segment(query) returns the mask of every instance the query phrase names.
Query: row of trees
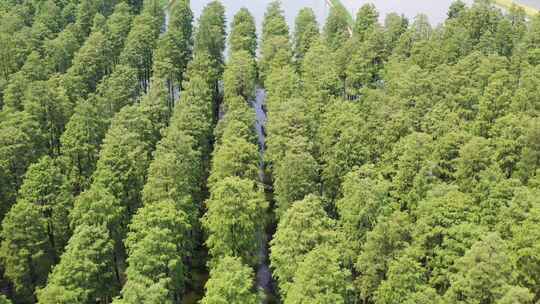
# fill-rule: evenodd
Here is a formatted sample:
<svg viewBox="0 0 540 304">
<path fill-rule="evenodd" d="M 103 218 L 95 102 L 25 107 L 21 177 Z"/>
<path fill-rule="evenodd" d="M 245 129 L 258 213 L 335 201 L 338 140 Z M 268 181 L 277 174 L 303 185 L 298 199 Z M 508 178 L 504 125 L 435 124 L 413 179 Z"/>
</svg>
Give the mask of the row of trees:
<svg viewBox="0 0 540 304">
<path fill-rule="evenodd" d="M 28 173 L 39 177 L 25 179 L 25 189 L 36 191 L 45 198 L 35 196 L 18 202 L 6 219 L 4 228 L 6 249 L 24 254 L 5 261 L 13 264 L 13 273 L 26 267 L 25 271 L 16 274 L 27 280 L 17 292 L 20 302 L 34 302 L 32 295 L 35 289 L 39 303 L 62 303 L 111 302 L 117 293 L 122 295 L 112 302 L 124 303 L 155 302 L 180 303 L 186 289 L 191 283 L 192 255 L 199 242 L 201 232 L 199 221 L 200 204 L 206 197 L 206 182 L 217 104 L 220 100 L 218 83 L 222 73 L 225 19 L 223 6 L 218 2 L 211 3 L 202 14 L 193 44 L 191 25 L 192 15 L 188 1 L 178 1 L 171 7 L 168 30 L 158 38 L 163 22 L 162 8 L 154 1 L 147 1 L 134 19 L 122 50 L 114 57 L 108 57 L 114 69 L 92 89 L 75 99 L 76 109 L 61 139 L 60 153 L 43 159 Z M 57 230 L 64 229 L 65 234 L 52 237 L 49 228 Z M 140 93 L 147 91 L 140 103 L 135 103 Z M 44 215 L 39 214 L 39 204 L 43 204 Z M 182 100 L 176 105 L 180 88 Z M 32 227 L 35 232 L 29 235 L 27 227 Z M 59 252 L 48 249 L 55 244 Z M 105 23 L 113 21 L 114 13 Z M 9 239 L 8 233 L 18 239 Z M 183 76 L 190 60 L 188 72 Z M 191 61 L 192 47 L 195 55 Z"/>
<path fill-rule="evenodd" d="M 75 7 L 67 2 L 65 9 L 77 12 L 77 17 L 69 18 L 61 24 L 66 28 L 56 35 L 45 36 L 41 39 L 26 39 L 25 41 L 35 41 L 35 45 L 27 50 L 23 45 L 14 46 L 7 42 L 1 46 L 17 48 L 14 50 L 8 50 L 2 60 L 10 60 L 20 56 L 20 62 L 10 72 L 5 74 L 5 80 L 2 90 L 1 132 L 2 136 L 2 174 L 2 201 L 0 214 L 2 218 L 14 201 L 17 192 L 27 167 L 45 153 L 53 154 L 58 151 L 58 141 L 64 126 L 73 108 L 73 100 L 69 99 L 68 91 L 64 85 L 80 77 L 79 71 L 94 58 L 88 54 L 91 43 L 85 41 L 88 34 L 85 30 L 92 27 L 92 21 L 97 14 L 101 20 L 106 11 L 99 11 L 100 7 L 96 5 L 90 6 L 91 1 L 84 1 Z M 63 19 L 48 15 L 48 5 L 55 5 L 53 1 L 49 1 L 39 10 L 28 3 L 16 5 L 6 5 L 2 12 L 6 23 L 13 22 L 12 26 L 2 27 L 3 31 L 2 35 L 17 37 L 18 33 L 28 33 L 34 27 L 43 29 L 43 23 L 51 18 L 58 22 Z M 115 28 L 122 18 L 118 16 L 102 27 Z M 92 38 L 103 44 L 104 37 L 102 33 L 99 38 Z M 31 12 L 37 12 L 37 16 L 33 18 Z M 13 56 L 20 51 L 21 55 Z M 58 52 L 62 52 L 61 56 L 57 56 Z M 45 16 L 38 18 L 41 13 Z"/>
<path fill-rule="evenodd" d="M 206 212 L 202 218 L 202 225 L 207 235 L 206 243 L 210 256 L 208 264 L 210 271 L 210 277 L 205 286 L 206 292 L 201 302 L 205 304 L 230 303 L 259 303 L 260 299 L 254 284 L 254 276 L 253 269 L 260 261 L 259 249 L 263 246 L 262 242 L 268 205 L 259 178 L 260 157 L 253 128 L 255 112 L 248 106 L 254 96 L 257 73 L 255 54 L 257 40 L 254 19 L 246 9 L 242 9 L 235 16 L 231 26 L 231 33 L 229 37 L 229 58 L 223 75 L 224 99 L 221 110 L 222 116 L 215 131 L 215 142 L 208 185 L 210 196 L 205 202 Z"/>
<path fill-rule="evenodd" d="M 264 50 L 273 50 L 273 53 L 263 53 L 263 58 L 269 58 L 265 85 L 267 90 L 268 128 L 268 148 L 266 162 L 272 177 L 278 224 L 271 245 L 270 259 L 274 277 L 277 281 L 280 295 L 284 303 L 344 303 L 351 290 L 351 273 L 341 266 L 337 248 L 338 240 L 336 221 L 330 218 L 325 211 L 326 205 L 320 197 L 321 192 L 319 172 L 320 145 L 316 137 L 322 121 L 321 115 L 332 92 L 327 89 L 332 82 L 326 77 L 332 56 L 319 36 L 319 27 L 312 9 L 302 9 L 297 16 L 293 46 L 289 41 L 289 31 L 278 2 L 274 2 L 268 8 L 263 25 L 263 45 L 270 45 Z M 331 26 L 327 24 L 326 31 L 330 31 Z"/>
<path fill-rule="evenodd" d="M 172 4 L 167 32 L 163 32 L 164 14 L 159 1 L 34 1 L 4 1 L 0 1 L 2 53 L 17 54 L 0 58 L 2 103 L 0 115 L 0 188 L 2 224 L 0 252 L 5 276 L 15 285 L 13 300 L 18 303 L 180 303 L 197 283 L 195 269 L 203 237 L 209 252 L 210 275 L 202 303 L 257 303 L 262 299 L 254 285 L 254 268 L 260 263 L 269 206 L 273 206 L 278 228 L 270 244 L 270 263 L 283 303 L 533 303 L 540 299 L 540 259 L 538 251 L 540 144 L 538 59 L 540 16 L 527 21 L 522 10 L 514 7 L 504 14 L 486 0 L 478 0 L 470 7 L 456 0 L 442 25 L 434 29 L 421 14 L 412 22 L 394 13 L 387 16 L 383 26 L 374 5 L 364 5 L 358 12 L 351 36 L 345 10 L 332 9 L 321 33 L 312 10 L 300 10 L 292 38 L 278 1 L 270 4 L 264 19 L 258 60 L 256 26 L 250 12 L 242 8 L 232 20 L 227 65 L 225 61 L 225 8 L 216 0 L 205 7 L 194 32 L 188 0 Z M 254 112 L 249 105 L 259 84 L 267 89 L 267 147 L 257 147 Z M 261 169 L 271 177 L 273 196 L 265 196 L 261 179 Z"/>
<path fill-rule="evenodd" d="M 261 62 L 270 57 L 265 49 L 284 54 L 266 62 L 265 83 L 268 93 L 268 160 L 273 179 L 279 224 L 271 244 L 272 267 L 285 303 L 504 303 L 532 303 L 539 298 L 537 283 L 536 233 L 523 234 L 536 217 L 538 157 L 537 134 L 536 78 L 536 63 L 538 16 L 527 23 L 523 11 L 515 7 L 504 15 L 488 1 L 477 1 L 470 9 L 457 0 L 450 8 L 448 21 L 434 30 L 421 14 L 410 26 L 405 18 L 390 13 L 381 27 L 375 6 L 367 5 L 359 9 L 352 37 L 347 34 L 346 14 L 338 10 L 331 11 L 321 35 L 311 33 L 316 26 L 305 10 L 298 15 L 293 49 L 277 39 L 261 50 Z M 276 28 L 280 18 L 274 18 L 277 4 L 271 4 L 264 22 Z M 294 59 L 287 65 L 286 54 L 292 53 Z"/>
<path fill-rule="evenodd" d="M 97 260 L 97 265 L 103 263 L 89 248 L 99 251 L 109 245 L 108 236 L 100 226 L 99 214 L 114 217 L 108 223 L 113 227 L 114 218 L 120 216 L 119 212 L 107 214 L 118 202 L 106 189 L 119 186 L 111 183 L 119 173 L 113 164 L 122 160 L 107 159 L 116 154 L 118 140 L 125 139 L 123 131 L 127 127 L 137 139 L 141 130 L 149 131 L 148 123 L 131 126 L 133 119 L 139 120 L 141 115 L 161 117 L 152 113 L 152 104 L 145 106 L 146 110 L 126 111 L 115 119 L 106 141 L 114 143 L 104 145 L 102 163 L 98 164 L 92 188 L 77 198 L 74 209 L 72 199 L 91 184 L 90 178 L 95 167 L 102 140 L 113 116 L 122 107 L 135 101 L 137 94 L 136 68 L 126 64 L 120 65 L 111 72 L 111 68 L 120 60 L 121 54 L 130 53 L 139 46 L 127 33 L 144 30 L 146 23 L 139 21 L 145 15 L 157 18 L 154 11 L 149 9 L 136 19 L 131 30 L 131 8 L 120 2 L 106 21 L 99 13 L 95 16 L 91 34 L 74 57 L 73 64 L 64 74 L 54 75 L 42 86 L 45 91 L 62 90 L 64 100 L 51 99 L 51 93 L 45 94 L 32 91 L 33 83 L 26 89 L 23 107 L 19 108 L 8 102 L 2 112 L 9 116 L 27 112 L 30 121 L 41 122 L 41 130 L 36 130 L 37 135 L 49 140 L 49 153 L 28 170 L 16 204 L 10 211 L 3 223 L 2 255 L 5 260 L 6 274 L 15 284 L 18 301 L 32 302 L 34 290 L 44 285 L 49 271 L 54 264 L 61 262 L 49 276 L 47 287 L 37 294 L 41 302 L 80 301 L 98 296 L 110 296 L 111 286 L 104 288 L 108 281 L 101 279 L 101 275 L 106 276 L 106 265 L 86 273 L 87 277 L 74 278 L 73 274 L 92 266 L 84 263 Z M 34 146 L 40 143 L 36 138 L 22 138 L 16 139 Z M 157 39 L 161 26 L 160 20 L 154 22 L 153 36 Z M 105 250 L 101 257 L 105 262 L 111 258 Z M 34 61 L 33 68 L 44 68 Z M 32 104 L 27 102 L 37 98 L 41 99 Z M 131 144 L 138 149 L 137 143 L 126 140 Z M 53 71 L 44 72 L 45 78 Z M 24 188 L 29 195 L 22 195 Z M 144 179 L 144 175 L 138 175 L 138 179 Z M 159 125 L 154 133 L 159 134 Z M 62 132 L 67 121 L 66 131 Z M 139 57 L 149 56 L 143 53 Z M 71 115 L 73 106 L 75 114 Z M 113 192 L 119 196 L 124 194 Z M 106 284 L 97 286 L 91 284 Z"/>
<path fill-rule="evenodd" d="M 70 166 L 59 157 L 59 138 L 77 100 L 70 98 L 69 84 L 75 84 L 83 92 L 92 92 L 95 86 L 89 80 L 98 81 L 103 75 L 102 71 L 83 72 L 87 65 L 105 59 L 92 53 L 108 50 L 108 42 L 123 36 L 124 28 L 130 26 L 130 16 L 129 7 L 120 3 L 106 22 L 98 11 L 98 5 L 93 9 L 84 6 L 90 3 L 82 2 L 79 8 L 81 12 L 74 24 L 77 29 L 90 17 L 86 13 L 95 15 L 96 25 L 82 46 L 66 64 L 71 66 L 65 70 L 56 71 L 47 54 L 32 53 L 21 70 L 13 74 L 5 91 L 5 102 L 1 115 L 7 119 L 2 121 L 3 146 L 2 167 L 2 182 L 3 188 L 2 217 L 6 211 L 10 210 L 4 219 L 2 231 L 2 256 L 6 276 L 14 283 L 18 298 L 22 301 L 32 301 L 35 288 L 44 284 L 50 267 L 57 262 L 71 233 L 67 218 L 73 204 L 72 198 L 74 194 L 71 181 L 65 178 Z M 74 46 L 65 50 L 73 53 L 77 49 L 81 38 L 74 42 Z M 23 181 L 24 175 L 24 181 L 17 197 L 17 202 L 13 208 L 9 209 L 15 200 L 19 184 Z M 73 28 L 68 27 L 55 38 L 60 39 Z M 27 170 L 27 166 L 38 161 Z"/>
<path fill-rule="evenodd" d="M 137 303 L 144 300 L 178 302 L 180 297 L 182 260 L 186 242 L 184 234 L 189 230 L 181 203 L 186 203 L 181 188 L 177 195 L 166 200 L 168 185 L 162 184 L 160 166 L 170 149 L 187 142 L 174 142 L 177 137 L 176 130 L 182 122 L 175 119 L 164 134 L 168 134 L 161 140 L 153 162 L 152 157 L 154 148 L 161 137 L 161 131 L 167 127 L 175 96 L 171 94 L 171 87 L 177 88 L 191 55 L 191 29 L 192 15 L 187 2 L 181 1 L 172 6 L 168 31 L 158 41 L 158 36 L 163 23 L 163 10 L 156 2 L 146 2 L 127 39 L 125 50 L 119 60 L 138 73 L 135 83 L 139 89 L 148 92 L 138 105 L 126 106 L 115 116 L 105 138 L 90 188 L 80 195 L 71 214 L 75 232 L 60 263 L 50 275 L 47 287 L 39 292 L 40 302 L 75 301 L 98 298 L 108 303 L 121 287 L 121 298 L 114 301 L 121 303 Z M 71 271 L 88 273 L 86 277 L 78 281 L 65 279 Z M 89 242 L 94 246 L 96 253 L 89 256 L 88 251 L 76 244 Z M 103 230 L 91 236 L 84 233 L 88 229 Z M 83 260 L 83 266 L 73 265 L 74 260 Z M 169 256 L 163 252 L 164 248 L 169 248 Z M 179 44 L 183 52 L 176 52 Z M 78 267 L 90 267 L 86 271 Z M 137 212 L 142 203 L 145 207 Z M 152 54 L 157 43 L 156 53 Z M 153 267 L 147 265 L 151 260 Z M 177 181 L 171 181 L 175 187 Z"/>
<path fill-rule="evenodd" d="M 214 104 L 218 98 L 214 87 L 220 76 L 216 62 L 221 62 L 221 57 L 213 57 L 208 46 L 219 44 L 219 39 L 205 44 L 200 42 L 195 45 L 194 56 L 187 68 L 186 76 L 173 74 L 175 78 L 168 78 L 164 83 L 168 88 L 180 79 L 187 79 L 183 82 L 180 102 L 175 105 L 169 126 L 163 130 L 163 137 L 158 144 L 148 171 L 148 178 L 142 192 L 143 205 L 132 219 L 125 243 L 128 256 L 126 274 L 126 282 L 122 289 L 122 298 L 113 303 L 181 303 L 187 289 L 194 286 L 194 253 L 199 244 L 201 230 L 199 220 L 202 202 L 204 200 L 209 159 L 212 143 Z M 171 32 L 171 25 L 175 23 L 185 30 L 185 25 L 192 22 L 187 20 L 175 20 L 175 16 L 188 16 L 190 11 L 188 2 L 174 4 L 168 32 L 173 36 L 161 38 L 166 41 L 174 37 L 186 37 L 185 45 L 191 43 L 191 35 L 184 36 Z M 201 17 L 195 41 L 207 35 L 203 30 L 208 20 L 224 20 L 222 5 L 214 1 L 206 8 Z M 190 58 L 174 61 L 174 54 L 168 62 L 176 69 Z M 160 48 L 169 44 L 165 43 L 157 49 L 156 58 L 167 52 L 160 52 Z M 166 60 L 161 67 L 166 68 Z M 160 74 L 156 68 L 156 75 Z"/>
</svg>

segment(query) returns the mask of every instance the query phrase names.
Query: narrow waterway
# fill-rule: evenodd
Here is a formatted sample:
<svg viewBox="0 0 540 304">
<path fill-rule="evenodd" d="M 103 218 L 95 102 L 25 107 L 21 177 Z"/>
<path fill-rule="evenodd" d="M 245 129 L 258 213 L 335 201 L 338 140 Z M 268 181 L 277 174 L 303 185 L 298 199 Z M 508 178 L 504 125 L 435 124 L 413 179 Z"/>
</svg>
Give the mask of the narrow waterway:
<svg viewBox="0 0 540 304">
<path fill-rule="evenodd" d="M 257 287 L 264 292 L 264 298 L 262 299 L 262 303 L 273 303 L 275 298 L 274 293 L 275 289 L 269 264 L 269 242 L 273 234 L 273 226 L 271 219 L 262 233 L 261 242 L 259 251 L 260 261 L 256 275 Z M 259 174 L 261 182 L 266 185 L 268 181 L 265 172 L 265 168 L 264 155 L 266 147 L 265 145 L 266 135 L 265 128 L 267 117 L 265 107 L 266 91 L 259 87 L 256 91 L 255 99 L 250 102 L 255 112 L 256 117 L 255 126 L 258 142 L 260 154 L 260 169 Z"/>
</svg>

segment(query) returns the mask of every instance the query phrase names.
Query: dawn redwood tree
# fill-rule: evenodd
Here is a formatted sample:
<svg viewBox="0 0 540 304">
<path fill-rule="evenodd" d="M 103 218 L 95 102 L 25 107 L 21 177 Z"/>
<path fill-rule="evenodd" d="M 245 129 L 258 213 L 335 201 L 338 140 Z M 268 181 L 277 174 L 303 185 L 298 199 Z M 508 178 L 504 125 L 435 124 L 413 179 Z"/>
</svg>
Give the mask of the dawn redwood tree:
<svg viewBox="0 0 540 304">
<path fill-rule="evenodd" d="M 217 73 L 217 75 L 221 75 L 223 72 L 224 59 L 223 54 L 225 49 L 226 37 L 226 30 L 225 7 L 218 1 L 213 1 L 208 4 L 205 7 L 199 18 L 198 25 L 194 40 L 194 53 L 207 53 L 211 59 L 213 68 Z"/>
<path fill-rule="evenodd" d="M 188 252 L 188 242 L 185 238 L 190 227 L 186 213 L 172 200 L 164 200 L 159 202 L 149 203 L 140 209 L 133 219 L 130 225 L 130 231 L 125 241 L 128 256 L 127 260 L 128 266 L 126 270 L 127 281 L 122 290 L 122 299 L 119 303 L 137 303 L 156 300 L 156 294 L 161 294 L 163 299 L 162 303 L 179 303 L 182 297 L 182 292 L 186 283 L 187 273 L 183 259 Z"/>
<path fill-rule="evenodd" d="M 2 218 L 13 204 L 15 203 L 17 191 L 22 183 L 25 172 L 29 165 L 38 160 L 45 152 L 45 139 L 40 130 L 38 122 L 29 114 L 25 112 L 0 112 L 0 201 L 0 217 Z"/>
<path fill-rule="evenodd" d="M 354 31 L 355 38 L 361 41 L 364 41 L 367 33 L 373 29 L 378 23 L 379 14 L 376 8 L 373 4 L 365 4 L 359 9 L 357 13 L 355 22 Z"/>
<path fill-rule="evenodd" d="M 254 277 L 253 270 L 248 266 L 243 264 L 240 258 L 225 256 L 219 260 L 214 268 L 210 272 L 210 277 L 205 286 L 206 293 L 204 297 L 201 301 L 201 304 L 253 304 L 260 303 L 259 294 L 253 285 Z"/>
<path fill-rule="evenodd" d="M 212 169 L 208 181 L 211 188 L 225 178 L 233 176 L 254 181 L 258 179 L 259 169 L 259 152 L 257 147 L 254 143 L 248 142 L 245 138 L 231 136 L 223 139 L 222 143 L 214 149 L 212 161 Z"/>
<path fill-rule="evenodd" d="M 366 301 L 372 300 L 377 289 L 386 276 L 389 265 L 394 258 L 409 245 L 411 238 L 411 225 L 409 217 L 406 213 L 397 211 L 392 214 L 380 218 L 376 226 L 371 231 L 367 233 L 367 238 L 362 247 L 362 251 L 358 257 L 355 268 L 358 273 L 356 280 L 357 290 L 359 293 L 359 300 Z"/>
<path fill-rule="evenodd" d="M 133 21 L 132 27 L 126 39 L 124 49 L 120 56 L 120 63 L 124 64 L 136 70 L 139 84 L 139 92 L 147 92 L 149 87 L 149 83 L 153 72 L 152 68 L 153 66 L 154 52 L 158 39 L 162 22 L 157 22 L 155 17 L 148 11 L 146 11 L 135 17 Z"/>
<path fill-rule="evenodd" d="M 304 57 L 314 41 L 319 38 L 319 25 L 316 18 L 314 11 L 310 8 L 302 8 L 299 12 L 295 19 L 294 42 L 294 54 L 296 62 L 300 67 Z"/>
<path fill-rule="evenodd" d="M 230 54 L 243 50 L 248 52 L 251 57 L 255 58 L 256 54 L 257 46 L 257 36 L 255 22 L 254 18 L 251 14 L 246 8 L 242 8 L 236 14 L 231 24 L 231 31 L 229 36 Z"/>
<path fill-rule="evenodd" d="M 88 225 L 84 224 L 77 227 L 64 253 L 61 258 L 61 263 L 55 266 L 47 281 L 47 286 L 37 291 L 37 296 L 39 303 L 49 304 L 58 303 L 86 303 L 98 299 L 102 299 L 107 302 L 111 300 L 115 288 L 113 275 L 109 270 L 113 265 L 113 243 L 109 236 L 108 229 L 103 225 Z"/>
<path fill-rule="evenodd" d="M 276 196 L 276 201 L 277 205 L 276 212 L 277 216 L 282 216 L 293 203 L 301 200 L 308 195 L 318 193 L 320 188 L 319 183 L 319 167 L 316 161 L 310 153 L 303 151 L 296 151 L 294 147 L 284 153 L 286 154 L 277 163 L 273 168 L 274 182 L 274 192 Z"/>
<path fill-rule="evenodd" d="M 257 74 L 255 58 L 247 51 L 242 50 L 231 53 L 227 66 L 223 75 L 225 102 L 226 103 L 229 98 L 239 96 L 247 101 L 251 101 L 254 97 L 256 84 Z"/>
<path fill-rule="evenodd" d="M 181 90 L 185 71 L 192 54 L 193 41 L 192 34 L 192 28 L 193 14 L 189 5 L 189 1 L 176 1 L 172 6 L 167 30 L 162 36 L 157 43 L 158 47 L 155 52 L 154 67 L 155 77 L 166 81 L 169 92 L 169 100 L 168 105 L 171 112 L 175 102 L 175 90 Z"/>
<path fill-rule="evenodd" d="M 44 156 L 36 163 L 30 166 L 26 172 L 24 181 L 19 191 L 18 199 L 29 202 L 36 205 L 41 212 L 41 216 L 46 222 L 46 229 L 50 245 L 54 250 L 56 260 L 62 252 L 71 234 L 70 228 L 66 220 L 72 208 L 73 202 L 72 189 L 65 174 L 65 170 L 63 165 L 59 159 L 53 159 L 48 156 Z"/>
<path fill-rule="evenodd" d="M 280 220 L 274 237 L 271 242 L 271 249 L 270 259 L 274 277 L 277 279 L 280 293 L 286 299 L 293 284 L 294 279 L 300 264 L 305 258 L 307 254 L 313 250 L 318 245 L 335 240 L 336 235 L 334 231 L 335 221 L 328 217 L 323 207 L 323 203 L 319 197 L 310 194 L 301 201 L 295 202 L 292 205 L 285 213 Z"/>
<path fill-rule="evenodd" d="M 329 245 L 320 245 L 307 254 L 300 263 L 294 276 L 294 280 L 284 300 L 284 304 L 302 304 L 306 303 L 323 304 L 335 303 L 338 304 L 344 304 L 351 301 L 352 279 L 350 271 L 341 267 L 341 258 L 338 249 Z"/>
<path fill-rule="evenodd" d="M 203 226 L 208 235 L 206 242 L 212 259 L 211 265 L 215 265 L 222 258 L 226 256 L 239 257 L 246 265 L 257 265 L 259 257 L 258 250 L 264 230 L 265 215 L 268 204 L 265 199 L 262 189 L 252 180 L 235 177 L 225 177 L 212 186 L 210 197 L 205 203 L 207 210 L 202 219 Z"/>
<path fill-rule="evenodd" d="M 292 48 L 289 39 L 289 28 L 285 19 L 283 10 L 282 10 L 280 1 L 272 1 L 268 6 L 263 20 L 261 42 L 261 57 L 259 62 L 261 81 L 263 82 L 270 73 L 273 65 L 279 62 L 279 65 L 290 63 L 292 58 Z"/>
<path fill-rule="evenodd" d="M 344 7 L 340 5 L 338 5 L 331 8 L 328 17 L 324 26 L 323 32 L 324 40 L 326 45 L 330 50 L 335 51 L 341 48 L 350 37 L 349 28 L 350 26 L 348 20 L 348 13 Z"/>
<path fill-rule="evenodd" d="M 457 272 L 451 276 L 452 287 L 445 293 L 445 298 L 448 303 L 458 303 L 464 300 L 470 301 L 494 303 L 503 298 L 512 286 L 516 284 L 515 277 L 513 276 L 514 266 L 510 259 L 510 254 L 506 242 L 496 233 L 490 233 L 473 245 L 469 251 L 455 263 Z"/>
<path fill-rule="evenodd" d="M 2 223 L 2 242 L 0 248 L 0 253 L 5 271 L 5 276 L 14 284 L 16 298 L 25 302 L 34 302 L 34 292 L 36 288 L 43 287 L 47 279 L 47 275 L 51 267 L 54 263 L 54 250 L 50 244 L 47 232 L 47 221 L 43 216 L 39 206 L 31 202 L 21 200 L 14 205 L 6 215 Z"/>
</svg>

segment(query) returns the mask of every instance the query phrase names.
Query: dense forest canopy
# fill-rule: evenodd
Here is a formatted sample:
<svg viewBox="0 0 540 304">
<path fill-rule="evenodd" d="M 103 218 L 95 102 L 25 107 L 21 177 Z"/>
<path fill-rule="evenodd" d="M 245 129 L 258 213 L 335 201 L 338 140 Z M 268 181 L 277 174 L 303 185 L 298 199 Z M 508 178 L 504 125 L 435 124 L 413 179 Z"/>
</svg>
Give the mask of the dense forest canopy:
<svg viewBox="0 0 540 304">
<path fill-rule="evenodd" d="M 540 304 L 540 15 L 531 17 L 516 5 L 503 12 L 489 0 L 477 0 L 470 6 L 458 0 L 449 7 L 447 20 L 434 28 L 423 14 L 411 20 L 395 13 L 382 17 L 373 4 L 362 5 L 353 20 L 341 6 L 332 7 L 324 24 L 319 24 L 311 7 L 300 10 L 292 28 L 287 24 L 279 0 L 269 4 L 260 29 L 248 9 L 240 9 L 231 21 L 225 19 L 225 8 L 218 0 L 209 3 L 196 20 L 187 0 L 166 1 L 154 0 L 0 0 L 0 304 L 141 304 L 235 304 L 268 303 L 303 304 Z"/>
</svg>

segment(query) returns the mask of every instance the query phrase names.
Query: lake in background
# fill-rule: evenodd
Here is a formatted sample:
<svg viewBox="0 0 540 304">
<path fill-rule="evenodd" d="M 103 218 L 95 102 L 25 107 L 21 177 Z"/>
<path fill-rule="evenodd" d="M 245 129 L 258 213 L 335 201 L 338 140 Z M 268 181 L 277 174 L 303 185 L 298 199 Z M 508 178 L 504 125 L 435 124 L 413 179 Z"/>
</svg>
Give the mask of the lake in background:
<svg viewBox="0 0 540 304">
<path fill-rule="evenodd" d="M 351 0 L 342 0 L 342 2 L 354 16 L 359 8 L 366 3 L 374 3 L 379 11 L 382 21 L 387 14 L 393 12 L 403 14 L 412 20 L 418 13 L 423 13 L 428 16 L 431 23 L 436 24 L 443 22 L 445 20 L 448 8 L 454 0 L 426 0 L 422 1 L 418 0 L 385 0 L 373 1 Z M 321 27 L 328 13 L 328 8 L 323 0 L 285 0 L 281 3 L 290 26 L 294 24 L 294 20 L 299 10 L 304 7 L 310 7 L 315 11 Z M 245 7 L 253 14 L 256 20 L 259 31 L 267 5 L 271 0 L 221 0 L 226 9 L 227 23 L 230 23 L 234 15 L 240 8 Z M 191 6 L 197 19 L 204 6 L 212 0 L 191 0 Z M 472 3 L 473 0 L 465 0 L 465 2 Z M 532 2 L 540 2 L 540 1 L 528 0 Z"/>
<path fill-rule="evenodd" d="M 540 10 L 540 0 L 520 0 L 516 2 L 535 8 Z"/>
<path fill-rule="evenodd" d="M 382 22 L 387 14 L 393 12 L 404 15 L 411 20 L 418 14 L 422 13 L 426 14 L 433 25 L 437 25 L 446 19 L 448 8 L 454 0 L 373 0 L 369 1 L 361 0 L 342 0 L 342 2 L 354 16 L 359 8 L 366 3 L 371 3 L 375 4 L 380 14 Z M 324 0 L 282 0 L 282 5 L 287 19 L 292 29 L 294 20 L 299 10 L 304 7 L 310 7 L 314 10 L 321 25 L 321 27 L 328 13 L 328 9 Z M 220 0 L 226 7 L 227 24 L 229 24 L 235 14 L 240 8 L 245 7 L 253 14 L 256 19 L 259 32 L 266 7 L 272 0 Z M 197 19 L 204 6 L 212 0 L 191 0 L 191 6 Z M 520 0 L 516 2 L 540 9 L 540 0 Z M 474 0 L 463 0 L 470 5 Z"/>
</svg>

